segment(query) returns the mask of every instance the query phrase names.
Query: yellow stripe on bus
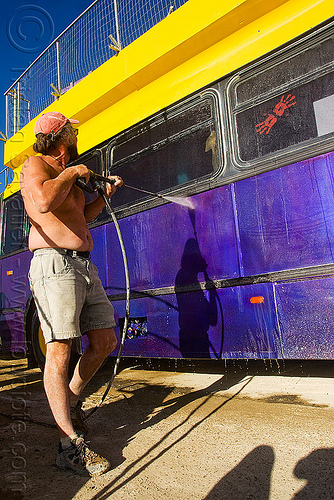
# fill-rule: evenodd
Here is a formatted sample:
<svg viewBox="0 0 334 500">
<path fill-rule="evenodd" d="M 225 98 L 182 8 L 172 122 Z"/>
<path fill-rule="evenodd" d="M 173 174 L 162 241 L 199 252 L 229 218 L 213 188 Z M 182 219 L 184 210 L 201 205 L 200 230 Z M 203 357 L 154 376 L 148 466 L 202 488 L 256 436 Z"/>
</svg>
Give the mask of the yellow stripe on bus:
<svg viewBox="0 0 334 500">
<path fill-rule="evenodd" d="M 190 0 L 185 4 L 87 76 L 44 111 L 59 110 L 70 118 L 77 118 L 80 122 L 80 131 L 78 145 L 80 154 L 169 105 L 219 79 L 293 39 L 331 17 L 333 13 L 332 0 L 242 0 L 212 0 L 206 5 L 200 0 Z M 18 175 L 20 168 L 27 157 L 34 154 L 32 147 L 35 118 L 5 144 L 5 164 L 16 171 L 15 181 L 5 190 L 5 198 L 19 189 Z"/>
</svg>

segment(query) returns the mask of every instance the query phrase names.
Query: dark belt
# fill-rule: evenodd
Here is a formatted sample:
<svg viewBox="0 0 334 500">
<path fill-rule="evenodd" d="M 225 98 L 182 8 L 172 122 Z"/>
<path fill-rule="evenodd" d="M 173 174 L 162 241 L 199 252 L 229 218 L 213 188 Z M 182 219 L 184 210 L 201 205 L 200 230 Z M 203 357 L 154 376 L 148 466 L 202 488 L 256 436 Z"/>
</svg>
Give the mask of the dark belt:
<svg viewBox="0 0 334 500">
<path fill-rule="evenodd" d="M 72 257 L 76 257 L 76 256 L 88 259 L 90 256 L 90 252 L 88 251 L 78 251 L 74 250 L 64 249 L 66 254 Z"/>
</svg>

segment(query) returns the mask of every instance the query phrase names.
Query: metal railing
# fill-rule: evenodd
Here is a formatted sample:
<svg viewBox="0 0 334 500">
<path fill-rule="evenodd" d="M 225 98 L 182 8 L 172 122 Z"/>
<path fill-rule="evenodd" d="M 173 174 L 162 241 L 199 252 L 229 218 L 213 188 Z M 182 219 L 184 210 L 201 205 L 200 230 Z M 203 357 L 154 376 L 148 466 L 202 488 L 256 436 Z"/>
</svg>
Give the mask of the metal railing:
<svg viewBox="0 0 334 500">
<path fill-rule="evenodd" d="M 96 0 L 51 43 L 20 76 L 5 93 L 6 103 L 6 138 L 10 137 L 73 86 L 103 63 L 186 2 L 188 0 Z"/>
</svg>

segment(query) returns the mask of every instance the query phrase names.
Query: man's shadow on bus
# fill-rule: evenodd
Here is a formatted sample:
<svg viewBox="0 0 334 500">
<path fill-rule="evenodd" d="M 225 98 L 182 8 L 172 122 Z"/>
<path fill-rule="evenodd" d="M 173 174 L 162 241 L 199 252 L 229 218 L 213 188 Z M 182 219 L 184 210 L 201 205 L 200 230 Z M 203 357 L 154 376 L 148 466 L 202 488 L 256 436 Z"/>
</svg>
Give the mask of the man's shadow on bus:
<svg viewBox="0 0 334 500">
<path fill-rule="evenodd" d="M 211 358 L 210 350 L 213 352 L 216 358 L 221 358 L 223 343 L 223 336 L 224 330 L 222 309 L 218 295 L 211 280 L 208 275 L 207 270 L 208 265 L 201 253 L 195 231 L 195 238 L 188 239 L 185 245 L 181 261 L 181 267 L 177 274 L 175 282 L 175 292 L 177 297 L 180 329 L 179 334 L 179 340 L 180 352 L 184 358 Z M 210 326 L 216 326 L 218 321 L 218 307 L 219 305 L 222 325 L 221 329 L 220 352 L 218 352 L 210 341 L 208 333 Z M 208 291 L 208 299 L 201 286 L 198 277 L 199 273 L 203 273 L 205 281 L 205 287 Z M 186 292 L 187 286 L 191 287 L 192 291 Z"/>
</svg>

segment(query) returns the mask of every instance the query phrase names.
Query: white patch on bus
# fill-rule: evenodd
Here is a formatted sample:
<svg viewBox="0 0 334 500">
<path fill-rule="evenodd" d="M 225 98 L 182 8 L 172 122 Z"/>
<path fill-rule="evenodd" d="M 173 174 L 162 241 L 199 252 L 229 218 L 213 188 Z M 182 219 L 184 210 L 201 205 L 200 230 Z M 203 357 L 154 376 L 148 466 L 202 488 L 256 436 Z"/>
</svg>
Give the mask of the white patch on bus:
<svg viewBox="0 0 334 500">
<path fill-rule="evenodd" d="M 313 103 L 318 135 L 319 136 L 325 135 L 334 132 L 334 94 L 314 102 Z"/>
</svg>

